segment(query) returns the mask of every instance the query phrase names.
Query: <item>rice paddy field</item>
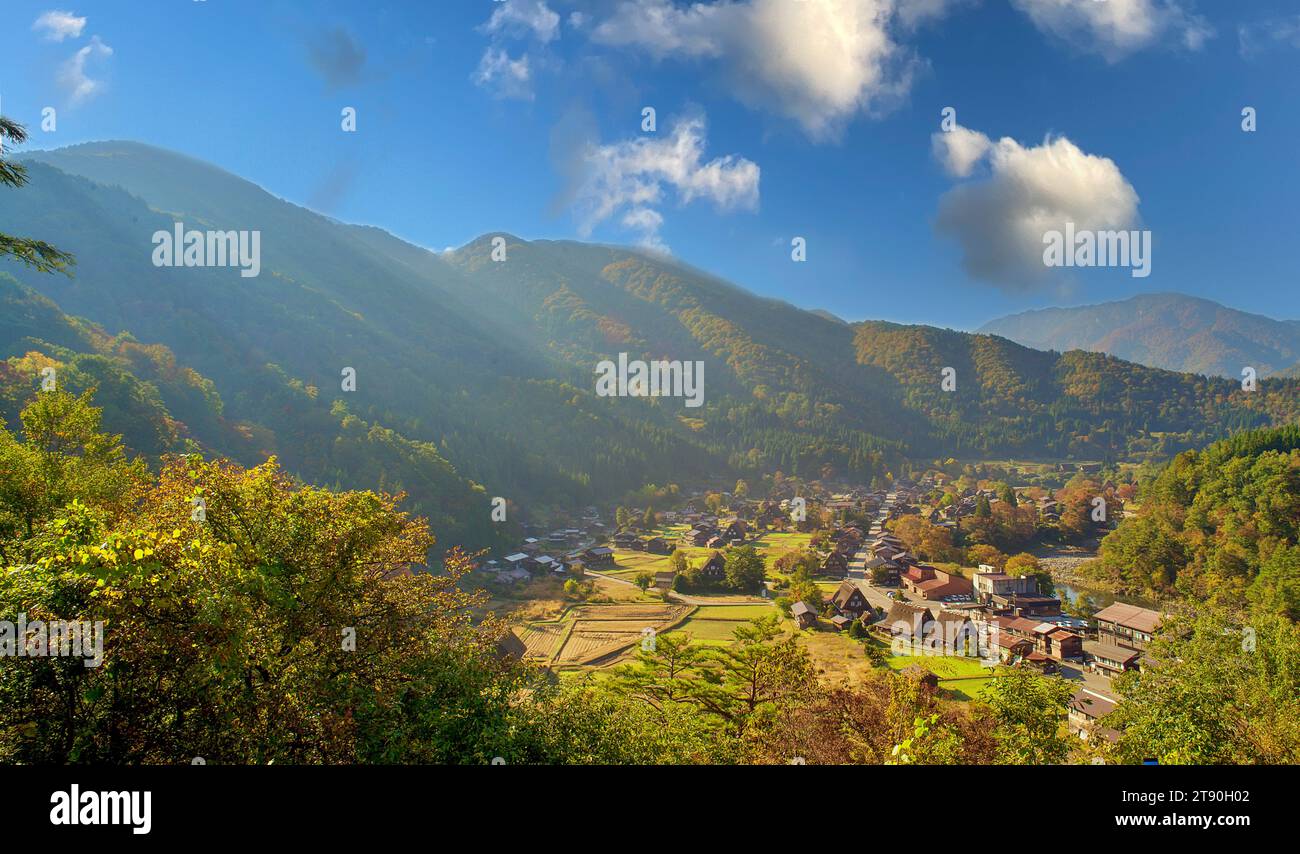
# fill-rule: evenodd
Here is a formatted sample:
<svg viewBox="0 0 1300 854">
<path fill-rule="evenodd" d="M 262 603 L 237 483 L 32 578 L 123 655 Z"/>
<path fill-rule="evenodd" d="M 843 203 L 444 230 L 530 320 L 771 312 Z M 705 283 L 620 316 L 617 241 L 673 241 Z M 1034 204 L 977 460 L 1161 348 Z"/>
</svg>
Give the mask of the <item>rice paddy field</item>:
<svg viewBox="0 0 1300 854">
<path fill-rule="evenodd" d="M 710 645 L 725 645 L 733 641 L 735 629 L 746 624 L 752 619 L 781 614 L 774 606 L 769 604 L 755 605 L 707 605 L 698 607 L 692 614 L 671 633 L 681 633 L 690 634 L 695 641 Z"/>
<path fill-rule="evenodd" d="M 637 646 L 648 632 L 659 632 L 673 629 L 695 609 L 692 605 L 645 603 L 584 605 L 571 608 L 559 619 L 528 622 L 516 631 L 526 648 L 528 658 L 560 667 L 606 663 Z"/>
</svg>

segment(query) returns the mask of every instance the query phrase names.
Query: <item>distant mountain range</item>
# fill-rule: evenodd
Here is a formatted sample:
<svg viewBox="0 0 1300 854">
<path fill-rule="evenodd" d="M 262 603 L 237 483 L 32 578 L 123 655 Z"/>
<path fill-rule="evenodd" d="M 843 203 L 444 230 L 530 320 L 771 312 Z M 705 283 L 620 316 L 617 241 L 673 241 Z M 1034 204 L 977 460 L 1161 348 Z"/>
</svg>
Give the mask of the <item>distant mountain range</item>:
<svg viewBox="0 0 1300 854">
<path fill-rule="evenodd" d="M 492 496 L 508 499 L 513 521 L 625 496 L 648 485 L 710 485 L 777 471 L 809 479 L 832 473 L 866 482 L 916 461 L 973 456 L 1102 459 L 1166 456 L 1243 428 L 1297 420 L 1300 381 L 1271 379 L 1248 395 L 1236 382 L 1152 369 L 1094 352 L 1047 353 L 995 336 L 870 321 L 850 323 L 756 295 L 673 260 L 616 247 L 488 234 L 450 253 L 432 253 L 375 228 L 347 225 L 296 206 L 209 164 L 142 144 L 110 142 L 28 154 L 29 186 L 3 194 L 0 231 L 38 237 L 76 255 L 75 278 L 38 274 L 12 264 L 0 264 L 0 414 L 11 427 L 45 360 L 59 363 L 68 388 L 96 387 L 108 426 L 146 455 L 197 449 L 253 464 L 273 453 L 299 477 L 325 485 L 405 491 L 445 544 L 489 545 L 506 534 L 490 520 Z M 595 390 L 595 365 L 624 353 L 631 358 L 703 361 L 705 405 L 692 409 L 674 398 L 601 397 Z M 151 235 L 180 221 L 189 229 L 261 231 L 261 275 L 246 279 L 234 268 L 153 266 Z M 356 371 L 356 391 L 343 390 L 339 379 L 347 367 Z M 945 367 L 955 369 L 955 391 L 940 386 Z"/>
<path fill-rule="evenodd" d="M 1300 360 L 1300 321 L 1278 320 L 1229 308 L 1209 300 L 1173 293 L 1139 295 L 1126 300 L 1086 306 L 1028 311 L 991 321 L 978 330 L 982 333 L 999 335 L 1036 349 L 1063 351 L 1078 349 L 1106 353 L 1123 359 L 1168 370 L 1240 378 L 1244 367 L 1254 367 L 1259 377 L 1278 374 L 1293 375 Z"/>
</svg>

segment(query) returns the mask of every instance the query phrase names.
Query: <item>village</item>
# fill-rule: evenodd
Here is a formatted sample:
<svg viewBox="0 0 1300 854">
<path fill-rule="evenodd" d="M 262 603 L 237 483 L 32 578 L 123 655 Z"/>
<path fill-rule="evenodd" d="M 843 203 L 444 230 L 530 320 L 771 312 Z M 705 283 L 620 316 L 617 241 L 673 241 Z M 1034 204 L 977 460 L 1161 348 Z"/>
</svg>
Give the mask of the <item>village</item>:
<svg viewBox="0 0 1300 854">
<path fill-rule="evenodd" d="M 477 574 L 494 594 L 493 609 L 514 613 L 514 630 L 504 652 L 552 669 L 563 679 L 598 673 L 627 660 L 665 634 L 687 635 L 701 645 L 727 645 L 736 628 L 757 617 L 777 615 L 808 649 L 824 679 L 852 683 L 871 668 L 887 667 L 952 701 L 969 702 L 1005 668 L 1031 668 L 1045 676 L 1070 680 L 1074 690 L 1065 726 L 1081 739 L 1118 737 L 1104 720 L 1122 699 L 1112 686 L 1113 676 L 1143 667 L 1143 652 L 1163 621 L 1161 612 L 1117 601 L 1090 614 L 1069 611 L 1042 569 L 1008 560 L 968 566 L 919 558 L 895 531 L 919 525 L 960 536 L 964 525 L 1009 498 L 1047 527 L 1058 523 L 1064 508 L 1052 494 L 1010 494 L 968 486 L 952 501 L 952 487 L 928 475 L 913 482 L 902 478 L 885 489 L 801 487 L 808 494 L 756 499 L 732 493 L 695 493 L 672 509 L 618 508 L 612 519 L 590 506 L 568 527 L 544 530 L 531 526 L 515 551 L 481 560 Z M 944 490 L 949 497 L 939 506 L 934 497 Z M 1084 476 L 1096 469 L 1078 466 Z"/>
</svg>

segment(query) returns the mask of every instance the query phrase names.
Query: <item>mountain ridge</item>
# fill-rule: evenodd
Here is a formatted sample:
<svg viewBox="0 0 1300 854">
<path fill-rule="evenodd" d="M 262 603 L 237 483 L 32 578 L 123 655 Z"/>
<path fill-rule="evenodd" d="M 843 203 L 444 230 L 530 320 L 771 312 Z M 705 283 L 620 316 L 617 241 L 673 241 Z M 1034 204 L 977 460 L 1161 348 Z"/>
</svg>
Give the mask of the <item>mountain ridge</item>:
<svg viewBox="0 0 1300 854">
<path fill-rule="evenodd" d="M 1296 419 L 1300 382 L 1270 379 L 1251 397 L 1232 381 L 1160 371 L 1094 353 L 1036 351 L 1004 338 L 881 321 L 844 322 L 751 292 L 681 261 L 613 246 L 489 233 L 445 254 L 415 246 L 378 227 L 348 225 L 296 206 L 201 161 L 167 155 L 155 166 L 152 147 L 85 144 L 68 153 L 25 155 L 32 181 L 0 213 L 0 230 L 17 225 L 78 256 L 76 278 L 41 276 L 11 265 L 0 267 L 64 313 L 167 352 L 210 384 L 222 402 L 222 417 L 252 443 L 232 450 L 211 439 L 203 447 L 240 458 L 272 452 L 307 481 L 408 491 L 413 505 L 452 541 L 482 545 L 502 531 L 489 521 L 489 497 L 502 496 L 515 508 L 510 520 L 543 520 L 588 503 L 774 473 L 813 479 L 826 473 L 867 483 L 908 469 L 914 460 L 983 455 L 1113 460 L 1162 457 L 1238 430 Z M 262 230 L 262 276 L 246 279 L 226 268 L 154 268 L 150 235 L 178 216 L 195 228 Z M 706 405 L 690 410 L 671 398 L 608 398 L 595 394 L 594 366 L 624 351 L 634 358 L 704 361 Z M 340 370 L 356 369 L 356 391 L 339 389 Z M 939 385 L 946 367 L 957 370 L 955 391 Z M 493 258 L 495 237 L 504 239 L 504 259 Z M 161 211 L 164 201 L 194 209 Z"/>
<path fill-rule="evenodd" d="M 1244 367 L 1254 367 L 1260 377 L 1284 373 L 1300 362 L 1300 321 L 1279 320 L 1225 306 L 1212 300 L 1173 292 L 1134 295 L 1127 299 L 1079 306 L 1036 309 L 997 318 L 981 326 L 977 331 L 1000 335 L 1038 349 L 1064 351 L 1076 349 L 1103 352 L 1153 367 L 1191 373 L 1240 378 Z"/>
</svg>

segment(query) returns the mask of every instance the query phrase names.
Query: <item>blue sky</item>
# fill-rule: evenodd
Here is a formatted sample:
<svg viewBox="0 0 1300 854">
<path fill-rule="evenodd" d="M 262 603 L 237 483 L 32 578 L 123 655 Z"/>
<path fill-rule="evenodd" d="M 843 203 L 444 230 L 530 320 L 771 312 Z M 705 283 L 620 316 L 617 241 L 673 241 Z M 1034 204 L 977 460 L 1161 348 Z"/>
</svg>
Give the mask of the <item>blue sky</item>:
<svg viewBox="0 0 1300 854">
<path fill-rule="evenodd" d="M 374 224 L 431 249 L 459 245 L 485 232 L 651 245 L 757 292 L 852 319 L 877 318 L 971 329 L 1004 313 L 1049 305 L 1098 302 L 1153 291 L 1183 291 L 1275 317 L 1300 318 L 1295 204 L 1300 195 L 1300 2 L 1175 0 L 643 0 L 451 0 L 383 3 L 271 0 L 6 1 L 0 40 L 0 110 L 30 126 L 34 148 L 103 139 L 135 139 L 209 160 L 286 198 L 347 221 Z M 1049 271 L 1024 263 L 1042 249 L 1024 233 L 1045 207 L 1048 218 L 1151 230 L 1152 275 L 1134 279 L 1126 269 Z M 943 108 L 954 107 L 959 134 L 938 136 Z M 342 133 L 339 112 L 348 105 L 358 110 L 358 132 Z M 58 109 L 57 131 L 40 131 L 41 109 Z M 792 262 L 790 240 L 807 240 L 807 261 Z M 1257 131 L 1243 132 L 1241 110 L 1257 110 Z M 656 109 L 656 132 L 641 130 L 644 106 Z"/>
</svg>

